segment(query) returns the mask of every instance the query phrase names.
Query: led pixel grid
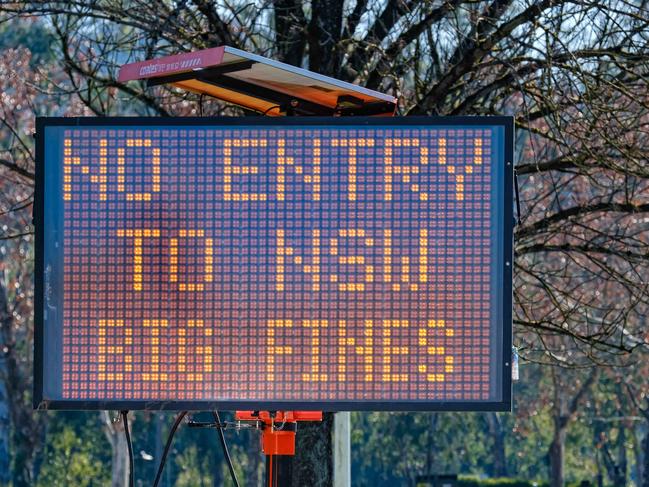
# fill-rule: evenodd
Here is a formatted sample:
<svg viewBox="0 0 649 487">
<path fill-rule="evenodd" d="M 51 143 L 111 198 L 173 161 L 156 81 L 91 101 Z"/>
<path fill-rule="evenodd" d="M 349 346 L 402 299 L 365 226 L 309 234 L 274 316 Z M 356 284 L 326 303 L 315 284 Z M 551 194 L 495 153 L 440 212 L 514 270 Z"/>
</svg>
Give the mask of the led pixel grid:
<svg viewBox="0 0 649 487">
<path fill-rule="evenodd" d="M 43 399 L 70 405 L 149 401 L 287 403 L 382 403 L 386 405 L 450 403 L 498 403 L 509 400 L 503 382 L 503 303 L 508 302 L 503 286 L 507 234 L 504 222 L 505 128 L 498 124 L 445 125 L 428 119 L 405 126 L 395 120 L 371 125 L 326 122 L 301 125 L 251 122 L 242 126 L 205 120 L 184 126 L 182 120 L 133 126 L 115 120 L 84 125 L 44 122 L 42 166 L 43 182 Z"/>
</svg>

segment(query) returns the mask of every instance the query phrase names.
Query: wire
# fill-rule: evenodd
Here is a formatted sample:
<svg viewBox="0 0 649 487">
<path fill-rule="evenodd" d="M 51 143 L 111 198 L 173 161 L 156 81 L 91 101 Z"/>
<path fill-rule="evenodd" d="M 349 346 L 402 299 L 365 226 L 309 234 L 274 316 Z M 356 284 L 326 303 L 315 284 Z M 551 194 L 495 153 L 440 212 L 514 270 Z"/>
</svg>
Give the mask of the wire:
<svg viewBox="0 0 649 487">
<path fill-rule="evenodd" d="M 212 414 L 216 423 L 220 426 L 217 428 L 219 435 L 219 437 L 224 454 L 230 473 L 233 482 L 236 487 L 239 487 L 239 485 L 229 452 L 223 431 L 223 429 L 220 425 L 222 424 L 220 418 L 219 411 L 213 411 Z"/>
<path fill-rule="evenodd" d="M 123 422 L 124 426 L 124 430 L 128 449 L 129 463 L 129 487 L 134 487 L 134 459 L 131 439 L 128 422 L 128 410 L 124 410 L 120 412 Z"/>
<path fill-rule="evenodd" d="M 199 97 L 199 116 L 202 117 L 203 117 L 203 105 L 204 93 L 201 93 Z"/>
<path fill-rule="evenodd" d="M 284 413 L 283 418 L 283 420 L 280 426 L 276 426 L 273 419 L 273 421 L 272 424 L 275 430 L 278 431 L 283 430 L 283 429 L 286 424 L 286 417 L 287 417 L 286 413 Z"/>
<path fill-rule="evenodd" d="M 516 203 L 518 222 L 517 222 L 519 225 L 522 219 L 520 200 L 519 183 L 518 176 L 518 172 L 516 168 L 514 170 L 514 184 Z"/>
<path fill-rule="evenodd" d="M 272 106 L 265 110 L 262 114 L 262 116 L 266 116 L 271 110 L 276 109 L 280 109 L 281 111 L 281 106 L 279 105 L 274 105 L 276 106 Z"/>
<path fill-rule="evenodd" d="M 163 453 L 153 485 L 153 487 L 157 487 L 161 478 L 162 474 L 166 461 L 167 456 L 171 446 L 174 435 L 180 424 L 183 419 L 187 413 L 187 411 L 182 411 L 177 417 L 169 433 L 165 447 Z"/>
</svg>

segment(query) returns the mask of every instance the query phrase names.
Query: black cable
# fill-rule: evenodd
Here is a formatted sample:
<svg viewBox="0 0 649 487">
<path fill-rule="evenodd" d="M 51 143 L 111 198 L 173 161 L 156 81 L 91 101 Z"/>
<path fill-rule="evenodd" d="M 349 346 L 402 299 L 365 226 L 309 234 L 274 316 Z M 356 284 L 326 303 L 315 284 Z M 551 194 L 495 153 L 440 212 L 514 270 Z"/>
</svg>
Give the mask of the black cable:
<svg viewBox="0 0 649 487">
<path fill-rule="evenodd" d="M 217 429 L 219 434 L 219 437 L 226 461 L 227 462 L 231 477 L 233 482 L 236 487 L 239 487 L 239 485 L 229 452 L 222 427 L 220 426 L 221 424 L 220 416 L 218 411 L 213 411 L 212 414 L 215 421 L 219 426 Z"/>
<path fill-rule="evenodd" d="M 201 93 L 199 97 L 199 116 L 202 117 L 203 117 L 203 103 L 204 93 Z"/>
<path fill-rule="evenodd" d="M 187 411 L 182 411 L 177 417 L 169 433 L 167 440 L 154 482 L 152 487 L 157 487 L 161 478 L 162 474 L 166 461 L 167 456 L 171 446 L 174 435 L 180 424 L 183 419 L 187 413 Z"/>
<path fill-rule="evenodd" d="M 522 218 L 520 201 L 519 186 L 518 172 L 516 168 L 514 168 L 514 178 L 515 194 L 518 222 L 516 223 L 520 224 Z"/>
<path fill-rule="evenodd" d="M 281 110 L 281 106 L 279 105 L 274 105 L 276 106 L 272 106 L 265 110 L 262 114 L 262 116 L 266 116 L 271 110 L 276 109 L 276 108 Z"/>
<path fill-rule="evenodd" d="M 128 450 L 129 462 L 129 487 L 134 487 L 134 461 L 132 445 L 128 422 L 128 412 L 129 411 L 125 410 L 120 412 L 124 426 L 124 430 L 126 438 Z"/>
</svg>

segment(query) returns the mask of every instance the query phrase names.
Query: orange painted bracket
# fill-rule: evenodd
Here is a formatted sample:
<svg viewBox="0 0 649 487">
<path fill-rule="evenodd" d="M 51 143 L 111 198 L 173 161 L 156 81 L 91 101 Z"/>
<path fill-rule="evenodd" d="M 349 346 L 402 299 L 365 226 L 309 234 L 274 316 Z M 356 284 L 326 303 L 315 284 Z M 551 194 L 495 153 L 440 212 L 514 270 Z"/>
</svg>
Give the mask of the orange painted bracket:
<svg viewBox="0 0 649 487">
<path fill-rule="evenodd" d="M 295 446 L 296 430 L 291 430 L 286 431 L 282 430 L 278 431 L 269 429 L 264 429 L 262 433 L 262 451 L 266 456 L 277 455 L 286 455 L 291 456 L 295 455 Z"/>
<path fill-rule="evenodd" d="M 262 436 L 261 440 L 263 453 L 268 456 L 277 455 L 286 455 L 291 456 L 295 454 L 295 447 L 296 425 L 297 421 L 322 421 L 322 411 L 276 411 L 273 417 L 269 411 L 235 411 L 235 419 L 239 421 L 260 421 L 263 425 Z"/>
<path fill-rule="evenodd" d="M 239 410 L 235 412 L 235 419 L 239 421 L 261 421 L 269 425 L 274 422 L 279 423 L 286 421 L 286 422 L 307 421 L 322 421 L 322 411 L 276 411 L 273 419 L 269 411 L 247 411 Z"/>
</svg>

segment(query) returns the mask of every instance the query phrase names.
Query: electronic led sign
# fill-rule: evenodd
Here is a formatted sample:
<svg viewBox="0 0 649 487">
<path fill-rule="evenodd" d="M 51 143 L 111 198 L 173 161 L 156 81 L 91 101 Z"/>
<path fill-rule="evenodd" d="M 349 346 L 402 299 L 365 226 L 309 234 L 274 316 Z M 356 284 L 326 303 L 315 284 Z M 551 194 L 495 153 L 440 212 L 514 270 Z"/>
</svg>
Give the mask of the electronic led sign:
<svg viewBox="0 0 649 487">
<path fill-rule="evenodd" d="M 37 120 L 37 315 L 35 405 L 41 408 L 82 409 L 89 408 L 248 409 L 398 410 L 509 409 L 510 401 L 512 207 L 512 119 L 480 117 L 472 118 L 332 118 L 274 119 L 46 118 Z"/>
</svg>

